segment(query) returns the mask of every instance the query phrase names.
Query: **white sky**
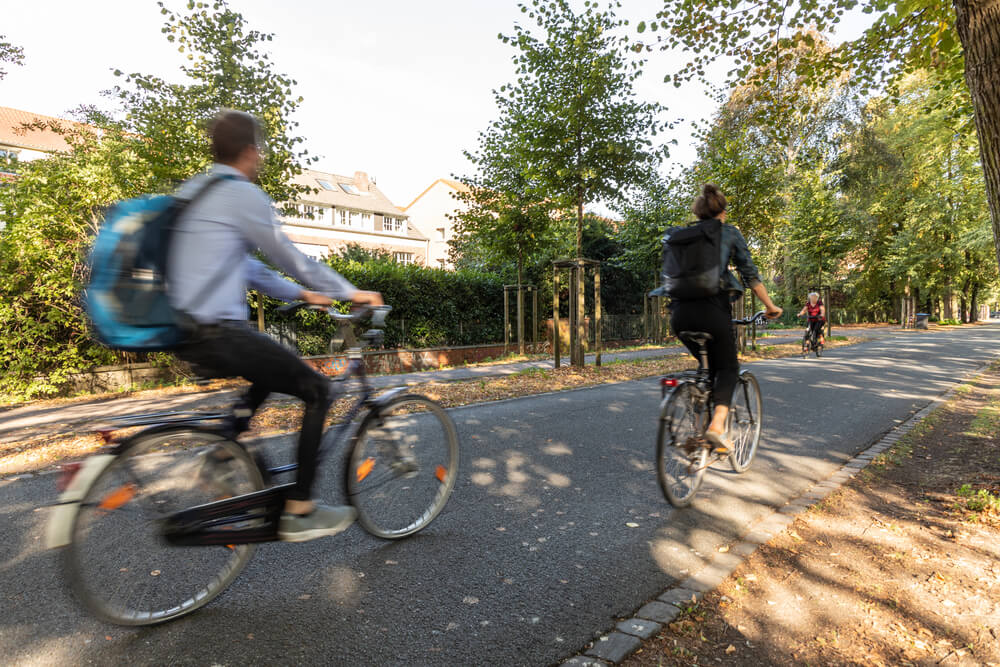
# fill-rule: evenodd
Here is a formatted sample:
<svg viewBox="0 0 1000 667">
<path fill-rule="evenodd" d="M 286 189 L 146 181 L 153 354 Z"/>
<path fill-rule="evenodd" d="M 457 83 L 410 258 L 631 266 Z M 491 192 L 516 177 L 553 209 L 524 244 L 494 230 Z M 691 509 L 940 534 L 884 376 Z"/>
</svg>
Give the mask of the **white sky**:
<svg viewBox="0 0 1000 667">
<path fill-rule="evenodd" d="M 405 206 L 435 179 L 469 171 L 462 150 L 475 149 L 477 136 L 496 115 L 491 91 L 512 78 L 512 48 L 496 39 L 498 32 L 510 33 L 514 21 L 523 19 L 515 0 L 285 0 L 231 0 L 230 6 L 244 15 L 252 28 L 276 34 L 270 48 L 277 70 L 299 81 L 296 92 L 306 98 L 297 116 L 308 151 L 322 158 L 315 168 L 348 175 L 359 169 L 376 177 L 380 188 L 397 206 Z M 0 18 L 0 34 L 25 49 L 25 66 L 8 68 L 8 77 L 0 82 L 0 105 L 59 117 L 82 103 L 105 105 L 99 92 L 116 84 L 111 69 L 154 74 L 177 81 L 183 57 L 160 33 L 162 18 L 154 0 L 102 0 L 85 4 L 76 0 L 39 0 L 16 2 L 4 0 Z M 670 118 L 686 120 L 670 136 L 679 141 L 663 171 L 694 160 L 690 121 L 709 117 L 716 107 L 696 83 L 677 89 L 663 83 L 663 75 L 684 63 L 683 55 L 655 51 L 637 88 L 640 98 L 662 102 Z M 635 22 L 653 17 L 662 0 L 626 0 L 622 15 Z M 187 3 L 167 0 L 167 6 L 181 9 Z M 855 32 L 863 19 L 856 20 L 847 29 Z"/>
</svg>

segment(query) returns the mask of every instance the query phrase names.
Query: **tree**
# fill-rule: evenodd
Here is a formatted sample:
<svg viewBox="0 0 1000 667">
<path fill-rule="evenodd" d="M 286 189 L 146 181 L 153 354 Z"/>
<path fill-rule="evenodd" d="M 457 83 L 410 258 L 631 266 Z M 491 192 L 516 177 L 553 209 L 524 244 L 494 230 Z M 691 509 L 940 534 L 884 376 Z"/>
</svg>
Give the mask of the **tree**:
<svg viewBox="0 0 1000 667">
<path fill-rule="evenodd" d="M 831 0 L 827 2 L 773 0 L 706 3 L 695 0 L 665 0 L 663 8 L 652 21 L 638 24 L 639 32 L 663 30 L 663 38 L 653 40 L 663 48 L 681 47 L 695 55 L 678 73 L 667 78 L 677 85 L 696 76 L 705 79 L 706 65 L 721 55 L 735 60 L 735 67 L 729 72 L 728 83 L 745 82 L 765 66 L 790 66 L 790 47 L 815 45 L 814 29 L 824 33 L 838 24 L 846 12 L 860 7 L 865 13 L 878 15 L 870 27 L 859 37 L 827 50 L 817 48 L 794 66 L 795 73 L 816 84 L 849 73 L 863 94 L 888 83 L 891 92 L 902 75 L 926 68 L 940 72 L 939 86 L 951 95 L 941 102 L 958 114 L 972 102 L 993 229 L 995 252 L 1000 263 L 1000 57 L 1000 4 L 995 0 L 952 0 L 951 4 L 933 0 Z M 971 98 L 954 91 L 963 74 Z"/>
<path fill-rule="evenodd" d="M 52 124 L 49 129 L 67 136 L 70 152 L 20 164 L 18 177 L 11 187 L 0 188 L 0 218 L 7 226 L 0 240 L 0 339 L 0 391 L 33 395 L 57 392 L 69 374 L 118 357 L 90 342 L 78 299 L 85 276 L 86 251 L 108 205 L 147 192 L 167 192 L 180 180 L 210 164 L 210 154 L 203 123 L 223 105 L 246 110 L 261 118 L 268 135 L 268 155 L 261 172 L 261 184 L 278 202 L 293 197 L 298 188 L 289 182 L 303 153 L 295 148 L 303 140 L 289 133 L 296 127 L 288 118 L 299 102 L 291 94 L 292 79 L 275 73 L 268 55 L 260 49 L 272 36 L 247 29 L 245 20 L 224 3 L 191 3 L 185 15 L 161 9 L 167 18 L 163 32 L 182 49 L 190 64 L 182 68 L 188 82 L 168 84 L 155 76 L 132 74 L 111 95 L 120 103 L 123 118 L 88 107 L 79 112 L 89 125 Z"/>
<path fill-rule="evenodd" d="M 0 64 L 5 63 L 10 63 L 15 65 L 19 65 L 23 64 L 23 49 L 7 41 L 5 36 L 0 33 Z M 8 72 L 2 67 L 0 67 L 0 80 L 4 79 Z"/>
<path fill-rule="evenodd" d="M 245 19 L 225 2 L 192 2 L 184 15 L 167 9 L 161 1 L 157 3 L 165 20 L 162 31 L 168 42 L 175 44 L 188 63 L 180 68 L 186 80 L 184 84 L 172 84 L 155 75 L 115 72 L 125 82 L 111 91 L 125 112 L 123 121 L 111 123 L 135 135 L 137 155 L 151 168 L 149 189 L 162 189 L 207 167 L 211 159 L 204 131 L 207 124 L 220 109 L 230 108 L 253 113 L 261 122 L 266 145 L 263 163 L 258 176 L 259 185 L 277 202 L 288 206 L 310 187 L 293 183 L 293 177 L 301 173 L 301 163 L 310 161 L 307 152 L 299 148 L 305 138 L 293 134 L 299 124 L 292 119 L 303 99 L 292 93 L 296 80 L 275 71 L 270 56 L 262 47 L 273 40 L 273 35 L 249 28 Z M 87 119 L 101 127 L 110 120 L 102 114 L 87 113 Z"/>
<path fill-rule="evenodd" d="M 647 290 L 659 286 L 661 270 L 661 239 L 667 228 L 687 222 L 691 217 L 689 195 L 690 187 L 685 175 L 671 179 L 653 178 L 642 188 L 638 188 L 631 199 L 620 206 L 619 212 L 623 219 L 615 235 L 620 251 L 610 261 L 616 265 L 631 272 Z"/>
<path fill-rule="evenodd" d="M 625 22 L 614 17 L 611 8 L 599 10 L 596 2 L 585 2 L 582 13 L 574 13 L 567 0 L 534 0 L 519 7 L 542 33 L 536 37 L 531 28 L 516 24 L 512 35 L 500 35 L 501 40 L 514 45 L 517 80 L 499 89 L 500 117 L 492 129 L 506 135 L 514 162 L 523 167 L 528 194 L 536 201 L 545 201 L 576 214 L 576 256 L 582 252 L 584 207 L 593 201 L 617 201 L 630 189 L 646 180 L 666 151 L 653 143 L 653 139 L 666 125 L 657 118 L 662 110 L 660 105 L 636 101 L 632 83 L 640 76 L 643 60 L 626 58 L 631 42 L 622 32 Z"/>
</svg>

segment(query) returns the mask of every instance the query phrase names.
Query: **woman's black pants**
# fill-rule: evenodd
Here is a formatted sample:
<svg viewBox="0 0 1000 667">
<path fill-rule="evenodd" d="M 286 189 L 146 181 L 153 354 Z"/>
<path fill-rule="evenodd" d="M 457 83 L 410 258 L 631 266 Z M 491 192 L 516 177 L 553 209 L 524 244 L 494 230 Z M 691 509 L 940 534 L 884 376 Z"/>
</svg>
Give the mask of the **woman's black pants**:
<svg viewBox="0 0 1000 667">
<path fill-rule="evenodd" d="M 738 378 L 740 365 L 738 361 L 728 294 L 724 293 L 714 297 L 695 300 L 673 301 L 671 305 L 671 328 L 676 336 L 683 331 L 711 333 L 712 340 L 706 344 L 709 367 L 713 384 L 713 393 L 715 404 L 729 406 Z M 681 340 L 697 359 L 699 350 L 697 345 Z"/>
</svg>

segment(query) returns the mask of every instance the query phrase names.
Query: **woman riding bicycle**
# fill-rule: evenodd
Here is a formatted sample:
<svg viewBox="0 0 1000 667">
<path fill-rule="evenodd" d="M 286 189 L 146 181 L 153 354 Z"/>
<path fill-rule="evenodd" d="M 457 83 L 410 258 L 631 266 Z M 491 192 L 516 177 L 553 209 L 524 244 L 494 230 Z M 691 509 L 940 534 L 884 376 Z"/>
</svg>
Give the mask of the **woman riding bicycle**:
<svg viewBox="0 0 1000 667">
<path fill-rule="evenodd" d="M 817 341 L 820 346 L 825 345 L 823 331 L 825 323 L 825 307 L 817 292 L 810 292 L 806 304 L 798 314 L 799 317 L 808 316 L 808 321 L 807 338 L 815 335 Z"/>
<path fill-rule="evenodd" d="M 739 230 L 731 224 L 725 224 L 727 201 L 716 185 L 706 184 L 694 202 L 692 209 L 699 221 L 691 225 L 712 226 L 716 221 L 721 224 L 721 252 L 720 273 L 721 289 L 717 295 L 701 298 L 672 300 L 670 325 L 676 336 L 680 331 L 695 331 L 710 333 L 713 339 L 707 343 L 707 355 L 712 379 L 715 408 L 705 436 L 717 454 L 725 454 L 732 450 L 732 441 L 726 430 L 730 406 L 740 369 L 732 323 L 731 304 L 743 291 L 743 285 L 752 290 L 766 308 L 766 314 L 769 319 L 778 318 L 783 311 L 772 302 L 749 252 L 745 239 Z M 689 341 L 683 341 L 693 355 L 698 358 L 698 345 Z M 730 261 L 734 264 L 742 279 L 742 285 L 728 269 Z"/>
</svg>

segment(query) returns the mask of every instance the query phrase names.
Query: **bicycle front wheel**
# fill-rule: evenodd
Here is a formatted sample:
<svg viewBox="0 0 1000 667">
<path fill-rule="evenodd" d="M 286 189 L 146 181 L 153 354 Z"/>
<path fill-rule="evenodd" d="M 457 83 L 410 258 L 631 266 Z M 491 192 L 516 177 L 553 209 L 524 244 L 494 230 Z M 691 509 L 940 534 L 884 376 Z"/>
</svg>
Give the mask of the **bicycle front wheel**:
<svg viewBox="0 0 1000 667">
<path fill-rule="evenodd" d="M 734 447 L 729 456 L 730 464 L 734 472 L 741 473 L 747 469 L 753 460 L 758 446 L 762 424 L 762 398 L 758 382 L 750 371 L 742 371 L 739 377 L 740 382 L 736 388 L 730 410 L 730 433 L 733 438 Z"/>
<path fill-rule="evenodd" d="M 697 410 L 693 398 L 690 384 L 680 384 L 662 403 L 657 440 L 657 471 L 659 483 L 666 498 L 674 507 L 681 508 L 689 506 L 702 482 L 707 465 L 708 450 L 704 442 L 707 413 Z"/>
<path fill-rule="evenodd" d="M 358 511 L 358 521 L 370 534 L 387 539 L 399 539 L 413 534 L 423 529 L 442 511 L 454 488 L 459 468 L 459 445 L 455 426 L 445 411 L 435 402 L 423 396 L 406 394 L 394 398 L 385 405 L 373 409 L 363 420 L 355 436 L 346 472 L 346 487 L 352 503 Z"/>
<path fill-rule="evenodd" d="M 83 494 L 72 523 L 71 540 L 64 552 L 64 566 L 73 589 L 82 604 L 102 620 L 121 625 L 151 625 L 171 620 L 199 609 L 221 593 L 238 575 L 255 551 L 253 545 L 203 546 L 171 546 L 162 535 L 162 519 L 178 511 L 215 500 L 260 490 L 265 486 L 257 464 L 241 445 L 213 432 L 186 427 L 169 429 L 138 436 L 98 474 Z"/>
</svg>

